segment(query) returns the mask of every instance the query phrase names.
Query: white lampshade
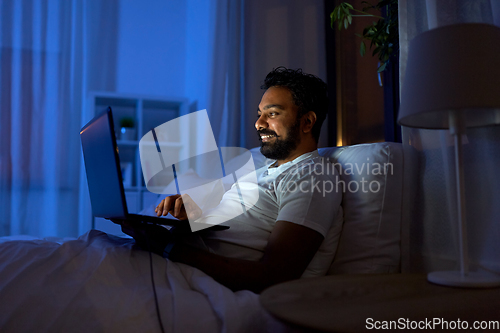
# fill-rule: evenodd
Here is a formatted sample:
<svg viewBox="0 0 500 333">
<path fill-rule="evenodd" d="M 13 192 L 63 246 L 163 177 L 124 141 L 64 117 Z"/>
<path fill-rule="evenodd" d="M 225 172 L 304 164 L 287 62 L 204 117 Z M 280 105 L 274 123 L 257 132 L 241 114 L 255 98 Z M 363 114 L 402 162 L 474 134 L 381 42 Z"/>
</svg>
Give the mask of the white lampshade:
<svg viewBox="0 0 500 333">
<path fill-rule="evenodd" d="M 398 123 L 403 126 L 432 129 L 442 129 L 449 128 L 449 111 L 455 112 L 461 111 L 465 127 L 471 127 L 500 124 L 500 28 L 489 24 L 466 23 L 446 26 L 424 32 L 413 39 L 410 44 L 406 72 L 401 95 L 401 102 Z"/>
</svg>

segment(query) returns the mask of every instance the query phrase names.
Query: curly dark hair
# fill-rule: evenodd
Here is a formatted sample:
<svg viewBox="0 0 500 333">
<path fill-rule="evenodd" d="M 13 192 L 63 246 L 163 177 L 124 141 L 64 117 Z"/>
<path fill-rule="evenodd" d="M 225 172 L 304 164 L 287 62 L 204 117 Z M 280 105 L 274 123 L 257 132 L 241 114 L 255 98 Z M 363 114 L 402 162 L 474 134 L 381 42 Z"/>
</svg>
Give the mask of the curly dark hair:
<svg viewBox="0 0 500 333">
<path fill-rule="evenodd" d="M 273 86 L 285 87 L 291 92 L 295 104 L 299 109 L 298 118 L 310 111 L 315 112 L 317 119 L 312 129 L 313 138 L 318 142 L 320 134 L 321 127 L 328 113 L 328 103 L 327 84 L 319 78 L 311 74 L 302 73 L 302 69 L 288 69 L 281 66 L 274 69 L 267 75 L 261 88 L 266 90 Z"/>
</svg>

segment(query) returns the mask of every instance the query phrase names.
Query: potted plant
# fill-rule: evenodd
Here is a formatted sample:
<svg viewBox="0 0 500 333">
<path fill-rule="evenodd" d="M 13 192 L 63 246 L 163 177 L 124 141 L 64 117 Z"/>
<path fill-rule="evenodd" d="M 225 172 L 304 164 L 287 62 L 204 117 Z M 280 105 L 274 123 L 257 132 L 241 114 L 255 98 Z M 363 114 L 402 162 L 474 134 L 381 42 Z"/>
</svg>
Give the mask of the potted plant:
<svg viewBox="0 0 500 333">
<path fill-rule="evenodd" d="M 361 2 L 367 6 L 361 10 L 355 9 L 352 5 L 346 2 L 341 3 L 330 13 L 331 27 L 334 28 L 334 22 L 338 22 L 338 29 L 347 28 L 352 22 L 353 17 L 367 16 L 379 19 L 371 25 L 365 28 L 362 35 L 355 34 L 362 38 L 360 49 L 361 57 L 366 53 L 366 46 L 365 41 L 370 42 L 370 48 L 375 47 L 372 56 L 378 55 L 380 62 L 378 72 L 384 71 L 389 63 L 396 57 L 399 50 L 398 15 L 398 0 L 380 0 L 374 5 L 365 1 Z M 373 11 L 379 12 L 383 10 L 385 13 L 384 17 L 368 12 Z"/>
<path fill-rule="evenodd" d="M 125 117 L 121 118 L 119 123 L 120 125 L 120 134 L 121 132 L 120 139 L 123 140 L 135 140 L 136 136 L 136 129 L 134 128 L 135 122 L 134 123 L 134 118 L 130 117 Z"/>
</svg>

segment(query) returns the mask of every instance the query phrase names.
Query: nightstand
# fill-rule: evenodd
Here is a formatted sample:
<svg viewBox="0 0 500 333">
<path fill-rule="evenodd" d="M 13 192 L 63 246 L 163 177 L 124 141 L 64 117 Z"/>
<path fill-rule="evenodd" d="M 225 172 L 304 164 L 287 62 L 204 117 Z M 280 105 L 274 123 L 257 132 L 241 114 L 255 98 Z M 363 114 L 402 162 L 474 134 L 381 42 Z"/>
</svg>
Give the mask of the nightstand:
<svg viewBox="0 0 500 333">
<path fill-rule="evenodd" d="M 433 328 L 438 331 L 446 330 L 446 320 L 449 329 L 463 329 L 473 330 L 474 323 L 482 325 L 483 330 L 500 330 L 500 288 L 486 289 L 465 289 L 439 286 L 427 282 L 425 274 L 399 274 L 365 275 L 341 275 L 295 280 L 267 288 L 260 296 L 261 304 L 274 316 L 286 322 L 310 329 L 333 332 L 355 332 L 372 330 L 393 325 L 392 328 L 409 330 L 417 328 Z"/>
</svg>

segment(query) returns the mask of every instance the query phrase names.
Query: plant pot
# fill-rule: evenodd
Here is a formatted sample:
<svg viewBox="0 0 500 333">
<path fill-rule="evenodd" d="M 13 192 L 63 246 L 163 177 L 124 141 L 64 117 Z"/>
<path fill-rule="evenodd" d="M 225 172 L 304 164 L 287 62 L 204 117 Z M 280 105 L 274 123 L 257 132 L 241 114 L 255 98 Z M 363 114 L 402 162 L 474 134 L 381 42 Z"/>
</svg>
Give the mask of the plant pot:
<svg viewBox="0 0 500 333">
<path fill-rule="evenodd" d="M 135 140 L 136 138 L 136 130 L 135 128 L 125 127 L 121 127 L 120 132 L 120 139 L 123 140 Z"/>
</svg>

